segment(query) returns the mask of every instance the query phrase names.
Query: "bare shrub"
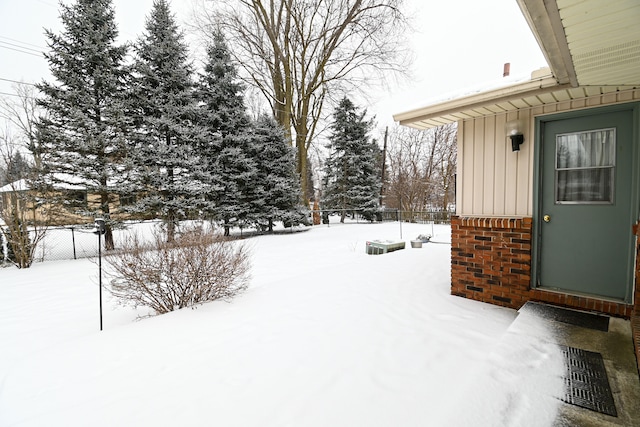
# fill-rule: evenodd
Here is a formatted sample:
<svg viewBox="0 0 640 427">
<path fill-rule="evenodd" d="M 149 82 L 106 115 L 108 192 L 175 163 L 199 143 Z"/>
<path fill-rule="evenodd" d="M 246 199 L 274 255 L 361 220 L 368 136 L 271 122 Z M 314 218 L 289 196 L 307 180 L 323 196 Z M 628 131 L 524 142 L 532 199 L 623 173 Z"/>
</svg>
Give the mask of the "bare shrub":
<svg viewBox="0 0 640 427">
<path fill-rule="evenodd" d="M 144 243 L 137 234 L 124 241 L 121 249 L 106 256 L 108 274 L 111 278 L 109 290 L 123 305 L 138 307 L 149 307 L 159 314 L 219 299 L 227 300 L 237 295 L 246 289 L 249 277 L 249 253 L 244 245 L 207 230 L 193 228 L 176 236 L 173 241 L 167 242 L 167 235 L 157 232 L 151 242 Z"/>
</svg>

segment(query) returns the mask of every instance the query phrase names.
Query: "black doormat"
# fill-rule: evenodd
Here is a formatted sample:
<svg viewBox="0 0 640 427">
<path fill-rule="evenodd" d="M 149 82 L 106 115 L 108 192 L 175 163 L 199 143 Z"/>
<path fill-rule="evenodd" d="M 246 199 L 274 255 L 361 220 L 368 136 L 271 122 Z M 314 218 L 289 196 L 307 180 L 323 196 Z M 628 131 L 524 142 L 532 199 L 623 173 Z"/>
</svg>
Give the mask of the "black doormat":
<svg viewBox="0 0 640 427">
<path fill-rule="evenodd" d="M 608 379 L 603 359 L 600 353 L 592 352 L 560 345 L 566 368 L 564 377 L 565 387 L 564 397 L 560 399 L 567 403 L 611 416 L 617 417 L 617 412 Z"/>
<path fill-rule="evenodd" d="M 574 310 L 533 302 L 527 302 L 524 307 L 528 310 L 541 316 L 547 318 L 560 322 L 573 325 L 600 331 L 608 332 L 609 324 L 609 317 L 607 316 L 590 313 Z"/>
</svg>

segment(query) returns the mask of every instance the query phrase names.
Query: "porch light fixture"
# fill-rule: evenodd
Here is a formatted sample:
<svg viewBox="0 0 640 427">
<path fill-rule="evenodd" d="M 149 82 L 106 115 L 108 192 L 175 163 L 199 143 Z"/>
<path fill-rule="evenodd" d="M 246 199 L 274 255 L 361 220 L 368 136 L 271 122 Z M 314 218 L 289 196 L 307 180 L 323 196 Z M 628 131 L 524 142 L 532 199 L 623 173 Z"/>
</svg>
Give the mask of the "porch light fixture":
<svg viewBox="0 0 640 427">
<path fill-rule="evenodd" d="M 505 131 L 507 136 L 509 136 L 511 143 L 512 152 L 520 151 L 520 146 L 524 141 L 524 137 L 522 131 L 524 127 L 524 122 L 521 120 L 512 120 L 505 123 Z"/>
</svg>

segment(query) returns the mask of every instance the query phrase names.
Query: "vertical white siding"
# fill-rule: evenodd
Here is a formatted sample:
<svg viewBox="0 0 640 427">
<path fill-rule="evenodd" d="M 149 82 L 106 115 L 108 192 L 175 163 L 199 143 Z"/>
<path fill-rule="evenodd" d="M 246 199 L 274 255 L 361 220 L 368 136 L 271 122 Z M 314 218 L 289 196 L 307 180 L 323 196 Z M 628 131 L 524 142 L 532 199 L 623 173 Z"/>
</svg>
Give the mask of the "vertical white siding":
<svg viewBox="0 0 640 427">
<path fill-rule="evenodd" d="M 483 170 L 495 170 L 495 158 L 496 144 L 488 144 L 487 141 L 491 141 L 494 135 L 495 123 L 495 116 L 489 116 L 484 122 L 484 132 L 483 137 L 485 144 L 483 163 Z M 487 211 L 494 211 L 495 191 L 495 185 L 482 185 L 483 197 L 480 202 L 481 210 L 486 212 Z M 491 179 L 483 175 L 483 183 Z"/>
<path fill-rule="evenodd" d="M 610 93 L 577 100 L 565 101 L 537 107 L 466 120 L 458 123 L 458 151 L 459 155 L 457 185 L 457 214 L 464 216 L 520 217 L 533 215 L 533 171 L 535 135 L 535 117 L 566 111 L 640 100 L 640 89 L 632 92 Z M 505 123 L 516 119 L 523 120 L 525 127 L 523 131 L 525 140 L 520 152 L 512 152 L 510 141 L 505 132 Z"/>
<path fill-rule="evenodd" d="M 474 140 L 481 142 L 478 144 L 474 144 L 473 157 L 473 185 L 474 191 L 471 195 L 471 202 L 474 211 L 482 211 L 484 195 L 484 185 L 486 174 L 483 162 L 484 158 L 484 153 L 491 145 L 491 141 L 485 139 L 485 121 L 472 121 L 473 128 L 472 135 L 474 136 Z"/>
<path fill-rule="evenodd" d="M 530 177 L 533 148 L 528 113 L 520 111 L 463 121 L 459 128 L 464 129 L 459 137 L 459 151 L 461 160 L 459 168 L 458 205 L 458 213 L 462 215 L 507 216 L 529 216 L 529 197 L 532 180 Z M 522 129 L 526 139 L 519 152 L 512 152 L 510 140 L 505 134 L 505 122 L 515 119 L 525 119 L 526 129 Z"/>
<path fill-rule="evenodd" d="M 503 144 L 494 144 L 494 148 L 493 152 L 494 156 L 494 162 L 493 167 L 494 171 L 493 178 L 494 183 L 493 188 L 493 192 L 492 215 L 499 215 L 495 212 L 504 212 L 505 208 L 505 197 L 503 197 L 507 188 L 507 143 Z M 495 129 L 502 129 L 503 135 L 506 121 L 506 114 L 495 116 Z"/>
</svg>

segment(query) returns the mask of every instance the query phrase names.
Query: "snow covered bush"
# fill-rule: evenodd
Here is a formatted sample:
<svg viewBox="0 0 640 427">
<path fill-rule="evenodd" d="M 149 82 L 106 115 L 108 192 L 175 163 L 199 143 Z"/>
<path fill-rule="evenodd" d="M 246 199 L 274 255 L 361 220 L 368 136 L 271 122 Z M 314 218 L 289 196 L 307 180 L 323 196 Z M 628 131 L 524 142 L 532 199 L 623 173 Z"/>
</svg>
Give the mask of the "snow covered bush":
<svg viewBox="0 0 640 427">
<path fill-rule="evenodd" d="M 137 307 L 149 307 L 159 314 L 219 299 L 228 300 L 245 290 L 248 284 L 249 254 L 245 246 L 237 241 L 232 241 L 211 231 L 195 227 L 176 235 L 174 241 L 167 241 L 166 233 L 155 233 L 151 243 L 145 243 L 136 235 L 126 240 L 122 245 L 122 249 L 107 255 L 107 273 L 111 278 L 109 290 L 122 304 Z"/>
</svg>

